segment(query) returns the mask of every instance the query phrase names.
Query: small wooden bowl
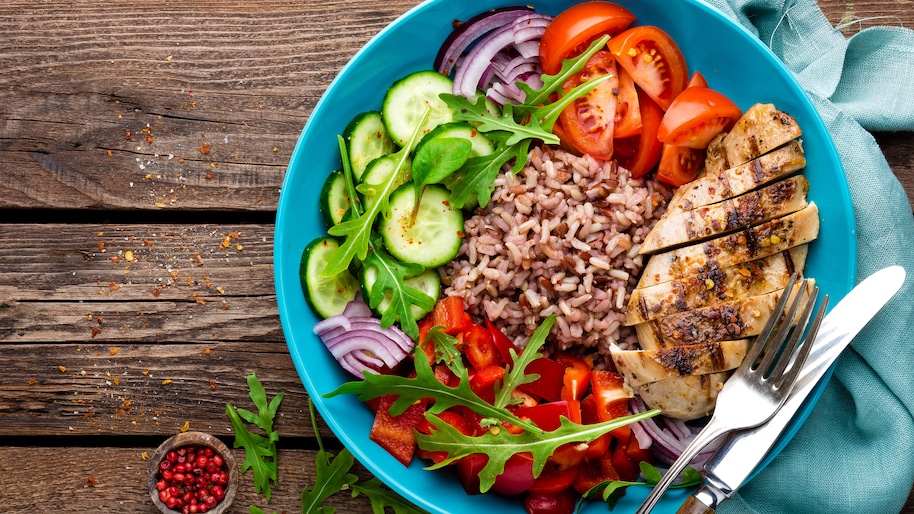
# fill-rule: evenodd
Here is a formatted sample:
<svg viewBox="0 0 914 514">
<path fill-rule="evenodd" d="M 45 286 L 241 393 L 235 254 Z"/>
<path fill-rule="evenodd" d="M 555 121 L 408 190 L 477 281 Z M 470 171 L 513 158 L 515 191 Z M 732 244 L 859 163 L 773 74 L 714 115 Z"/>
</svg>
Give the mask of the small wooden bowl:
<svg viewBox="0 0 914 514">
<path fill-rule="evenodd" d="M 156 488 L 157 478 L 160 463 L 168 452 L 186 446 L 203 446 L 211 448 L 218 454 L 222 456 L 229 474 L 229 479 L 224 498 L 213 508 L 207 511 L 208 514 L 222 514 L 228 510 L 232 503 L 238 489 L 239 473 L 237 464 L 230 450 L 221 440 L 207 433 L 189 431 L 172 436 L 159 446 L 151 459 L 148 471 L 147 481 L 149 493 L 154 503 L 163 514 L 174 514 L 179 511 L 168 508 L 159 498 L 159 492 Z"/>
</svg>

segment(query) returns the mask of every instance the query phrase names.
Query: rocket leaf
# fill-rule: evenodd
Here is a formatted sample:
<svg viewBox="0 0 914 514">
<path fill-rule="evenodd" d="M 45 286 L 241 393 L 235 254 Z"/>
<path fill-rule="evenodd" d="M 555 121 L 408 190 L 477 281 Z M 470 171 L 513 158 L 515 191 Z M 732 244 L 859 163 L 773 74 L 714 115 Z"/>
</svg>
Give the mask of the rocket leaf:
<svg viewBox="0 0 914 514">
<path fill-rule="evenodd" d="M 419 335 L 417 322 L 412 311 L 413 304 L 426 311 L 431 311 L 435 303 L 435 299 L 421 291 L 406 284 L 404 279 L 421 273 L 425 270 L 421 265 L 399 262 L 382 250 L 380 244 L 374 244 L 366 256 L 362 266 L 370 267 L 376 271 L 376 279 L 371 287 L 368 302 L 371 307 L 376 309 L 385 298 L 389 299 L 389 304 L 382 313 L 381 326 L 387 328 L 398 320 L 403 331 L 415 340 Z"/>
<path fill-rule="evenodd" d="M 250 398 L 258 409 L 256 414 L 245 409 L 237 408 L 227 402 L 226 413 L 231 422 L 235 436 L 234 448 L 245 447 L 245 457 L 241 469 L 242 473 L 252 468 L 256 492 L 263 494 L 268 502 L 271 495 L 271 484 L 277 481 L 277 459 L 276 444 L 280 435 L 272 429 L 273 421 L 285 393 L 278 393 L 268 404 L 265 389 L 253 372 L 247 378 Z M 262 429 L 266 436 L 250 432 L 241 419 Z"/>
</svg>

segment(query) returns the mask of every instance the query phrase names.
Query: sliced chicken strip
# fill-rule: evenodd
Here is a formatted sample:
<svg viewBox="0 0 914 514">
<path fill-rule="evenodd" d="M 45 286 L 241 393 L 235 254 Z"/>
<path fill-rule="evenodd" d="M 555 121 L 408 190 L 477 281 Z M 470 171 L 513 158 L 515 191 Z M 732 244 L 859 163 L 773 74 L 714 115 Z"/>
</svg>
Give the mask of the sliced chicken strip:
<svg viewBox="0 0 914 514">
<path fill-rule="evenodd" d="M 683 420 L 692 420 L 707 416 L 715 407 L 718 394 L 729 375 L 728 371 L 701 375 L 690 375 L 662 380 L 642 385 L 636 392 L 648 407 L 660 409 L 665 416 Z"/>
<path fill-rule="evenodd" d="M 750 341 L 749 339 L 710 342 L 651 350 L 615 350 L 610 353 L 616 367 L 628 386 L 635 390 L 643 385 L 667 379 L 692 375 L 701 375 L 731 370 L 739 366 L 745 356 Z"/>
</svg>

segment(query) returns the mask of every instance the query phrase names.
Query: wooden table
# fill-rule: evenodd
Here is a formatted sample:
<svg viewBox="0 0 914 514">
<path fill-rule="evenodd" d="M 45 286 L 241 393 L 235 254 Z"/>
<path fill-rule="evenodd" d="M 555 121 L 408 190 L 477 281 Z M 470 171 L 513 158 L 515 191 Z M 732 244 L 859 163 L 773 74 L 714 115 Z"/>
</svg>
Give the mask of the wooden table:
<svg viewBox="0 0 914 514">
<path fill-rule="evenodd" d="M 286 392 L 277 424 L 280 433 L 279 480 L 269 505 L 256 495 L 247 474 L 232 512 L 242 513 L 253 503 L 270 511 L 299 512 L 302 486 L 313 483 L 316 445 L 307 410 L 307 397 L 288 354 L 278 318 L 272 271 L 273 222 L 286 162 L 314 104 L 342 65 L 373 35 L 417 2 L 413 0 L 366 2 L 340 0 L 171 2 L 160 0 L 141 2 L 48 2 L 4 0 L 0 16 L 0 342 L 0 512 L 155 512 L 145 488 L 147 458 L 161 441 L 187 427 L 231 439 L 225 403 L 250 408 L 245 377 L 255 371 L 270 395 Z M 832 23 L 881 16 L 888 17 L 848 25 L 848 32 L 879 22 L 914 27 L 914 10 L 891 0 L 821 1 Z M 914 199 L 914 133 L 877 134 L 894 172 Z M 343 512 L 371 512 L 367 501 L 340 494 L 331 502 Z"/>
</svg>

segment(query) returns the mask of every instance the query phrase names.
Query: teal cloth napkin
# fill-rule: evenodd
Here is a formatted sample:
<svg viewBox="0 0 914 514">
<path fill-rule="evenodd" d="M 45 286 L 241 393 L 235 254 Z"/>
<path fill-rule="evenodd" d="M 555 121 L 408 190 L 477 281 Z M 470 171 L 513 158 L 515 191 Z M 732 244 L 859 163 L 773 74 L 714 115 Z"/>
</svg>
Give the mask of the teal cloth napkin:
<svg viewBox="0 0 914 514">
<path fill-rule="evenodd" d="M 788 66 L 821 114 L 838 149 L 846 173 L 856 217 L 859 281 L 887 265 L 903 265 L 908 275 L 902 290 L 856 339 L 840 359 L 833 376 L 815 409 L 791 442 L 772 463 L 719 509 L 719 513 L 889 513 L 901 510 L 914 482 L 914 243 L 914 220 L 911 205 L 869 131 L 914 130 L 914 31 L 898 27 L 878 26 L 859 31 L 848 39 L 831 25 L 813 0 L 705 0 L 756 34 Z"/>
</svg>

